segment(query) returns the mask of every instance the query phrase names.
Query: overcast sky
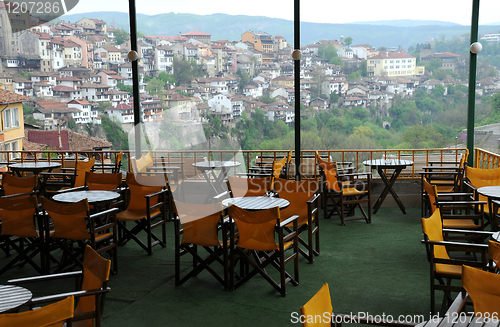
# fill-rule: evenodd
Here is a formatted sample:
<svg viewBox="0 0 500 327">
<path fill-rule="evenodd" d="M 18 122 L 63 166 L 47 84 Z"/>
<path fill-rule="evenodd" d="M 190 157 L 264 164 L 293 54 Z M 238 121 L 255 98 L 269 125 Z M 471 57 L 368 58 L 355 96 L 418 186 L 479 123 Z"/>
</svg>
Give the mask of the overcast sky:
<svg viewBox="0 0 500 327">
<path fill-rule="evenodd" d="M 349 1 L 301 0 L 301 21 L 308 22 L 331 23 L 343 23 L 365 21 L 394 20 L 401 19 L 426 20 L 441 20 L 466 25 L 471 25 L 472 0 L 421 0 L 417 1 L 399 0 L 363 0 Z M 238 15 L 263 16 L 293 20 L 293 0 L 255 0 L 249 1 L 215 0 L 136 0 L 136 12 L 151 15 L 170 12 L 179 13 L 207 14 L 220 13 Z M 80 13 L 98 11 L 117 11 L 128 12 L 128 0 L 112 0 L 108 1 L 96 0 L 79 0 L 78 5 L 69 13 Z M 500 23 L 500 0 L 480 0 L 480 24 Z"/>
</svg>

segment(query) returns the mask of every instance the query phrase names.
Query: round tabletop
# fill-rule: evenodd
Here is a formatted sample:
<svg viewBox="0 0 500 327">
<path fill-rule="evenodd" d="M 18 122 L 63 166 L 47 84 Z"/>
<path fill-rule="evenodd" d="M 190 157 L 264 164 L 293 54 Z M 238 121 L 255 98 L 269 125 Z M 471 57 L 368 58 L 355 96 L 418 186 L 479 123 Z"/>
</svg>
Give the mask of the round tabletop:
<svg viewBox="0 0 500 327">
<path fill-rule="evenodd" d="M 192 164 L 195 167 L 201 169 L 215 169 L 228 168 L 232 168 L 237 167 L 241 165 L 241 163 L 236 161 L 199 161 L 201 162 L 196 162 Z"/>
<path fill-rule="evenodd" d="M 482 195 L 488 197 L 495 199 L 500 199 L 500 186 L 484 186 L 486 187 L 481 187 L 477 189 L 477 192 Z"/>
<path fill-rule="evenodd" d="M 80 191 L 61 193 L 57 194 L 53 196 L 53 200 L 62 202 L 73 203 L 78 202 L 84 199 L 87 199 L 89 203 L 94 203 L 107 202 L 118 199 L 121 195 L 117 192 L 111 191 L 101 191 L 95 190 L 93 191 Z"/>
<path fill-rule="evenodd" d="M 233 204 L 243 209 L 248 210 L 263 210 L 271 208 L 278 206 L 281 210 L 287 207 L 291 204 L 288 200 L 281 198 L 270 197 L 264 196 L 257 196 L 255 197 L 239 197 L 226 199 L 222 201 L 223 206 L 227 207 Z"/>
<path fill-rule="evenodd" d="M 17 308 L 27 303 L 32 297 L 32 292 L 27 289 L 26 288 L 14 285 L 0 285 L 0 313 L 9 311 Z"/>
<path fill-rule="evenodd" d="M 411 166 L 415 163 L 414 162 L 410 160 L 388 159 L 377 159 L 373 160 L 369 160 L 363 161 L 363 165 L 367 166 L 371 166 L 377 168 L 390 168 Z"/>
<path fill-rule="evenodd" d="M 61 163 L 53 162 L 38 161 L 36 162 L 26 162 L 10 164 L 8 167 L 12 170 L 25 171 L 35 171 L 39 170 L 40 171 L 48 169 L 52 169 L 56 168 L 61 167 Z"/>
</svg>

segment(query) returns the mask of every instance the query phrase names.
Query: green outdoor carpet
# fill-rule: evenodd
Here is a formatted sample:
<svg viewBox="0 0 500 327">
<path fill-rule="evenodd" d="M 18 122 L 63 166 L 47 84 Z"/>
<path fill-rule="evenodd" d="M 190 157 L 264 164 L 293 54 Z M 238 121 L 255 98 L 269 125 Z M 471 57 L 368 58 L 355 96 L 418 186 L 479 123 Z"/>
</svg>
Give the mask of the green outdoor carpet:
<svg viewBox="0 0 500 327">
<path fill-rule="evenodd" d="M 300 285 L 287 284 L 287 297 L 281 297 L 277 291 L 260 276 L 256 276 L 233 292 L 227 292 L 206 270 L 179 287 L 174 286 L 173 222 L 168 224 L 168 235 L 167 248 L 154 247 L 153 255 L 149 256 L 133 242 L 119 248 L 119 274 L 110 277 L 109 287 L 113 288 L 106 298 L 103 326 L 177 326 L 301 326 L 296 321 L 300 306 L 306 303 L 326 281 L 329 285 L 335 312 L 348 314 L 391 315 L 396 319 L 401 315 L 423 315 L 427 321 L 430 312 L 429 269 L 424 246 L 421 242 L 420 207 L 407 208 L 407 215 L 402 214 L 399 208 L 382 208 L 373 216 L 371 225 L 361 221 L 347 222 L 347 226 L 341 226 L 337 215 L 327 220 L 320 218 L 321 255 L 315 258 L 314 264 L 308 264 L 304 257 L 300 257 Z M 30 286 L 37 296 L 47 293 L 54 289 L 67 289 L 75 286 L 70 282 L 41 287 Z M 29 275 L 29 269 L 25 267 L 16 271 L 10 271 L 0 278 L 0 284 L 9 278 Z M 191 261 L 186 255 L 182 262 L 187 271 Z M 438 293 L 437 302 L 441 299 Z"/>
</svg>

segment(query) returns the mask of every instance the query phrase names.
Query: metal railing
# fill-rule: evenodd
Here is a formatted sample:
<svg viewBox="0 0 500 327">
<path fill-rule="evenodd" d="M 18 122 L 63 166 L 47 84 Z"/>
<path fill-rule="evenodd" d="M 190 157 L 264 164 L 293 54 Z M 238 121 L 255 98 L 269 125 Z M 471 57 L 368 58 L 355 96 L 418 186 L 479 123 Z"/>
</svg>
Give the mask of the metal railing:
<svg viewBox="0 0 500 327">
<path fill-rule="evenodd" d="M 484 150 L 483 149 L 475 148 L 474 151 L 474 167 L 478 168 L 489 169 L 499 168 L 500 166 L 500 155 L 495 153 Z"/>
<path fill-rule="evenodd" d="M 456 162 L 460 160 L 461 154 L 465 152 L 465 148 L 457 149 L 401 149 L 369 150 L 365 149 L 347 150 L 318 150 L 321 157 L 331 161 L 351 162 L 358 171 L 366 171 L 371 169 L 363 165 L 363 161 L 377 159 L 402 159 L 414 161 L 414 165 L 408 167 L 401 172 L 400 179 L 418 179 L 423 167 L 428 165 L 429 161 L 445 161 Z M 192 166 L 193 162 L 208 160 L 232 160 L 242 162 L 241 166 L 234 169 L 233 173 L 242 172 L 247 172 L 250 167 L 254 166 L 259 158 L 276 159 L 278 160 L 286 156 L 289 151 L 283 150 L 273 150 L 267 151 L 257 150 L 243 151 L 239 150 L 209 151 L 204 150 L 196 151 L 152 151 L 155 162 L 161 161 L 178 165 L 182 165 L 182 178 L 198 178 L 200 173 Z M 0 170 L 7 170 L 7 165 L 15 162 L 47 160 L 60 162 L 64 165 L 65 161 L 74 161 L 86 158 L 95 157 L 97 162 L 111 163 L 120 151 L 69 151 L 0 151 Z M 301 168 L 301 173 L 304 178 L 315 178 L 318 173 L 316 167 L 315 150 L 303 150 L 301 154 L 300 164 Z M 480 149 L 475 149 L 475 166 L 488 169 L 500 167 L 500 155 Z M 122 170 L 128 171 L 130 164 L 130 158 L 136 154 L 132 151 L 124 151 L 122 162 Z M 295 172 L 295 160 L 292 160 L 292 165 L 289 170 L 292 176 Z"/>
</svg>

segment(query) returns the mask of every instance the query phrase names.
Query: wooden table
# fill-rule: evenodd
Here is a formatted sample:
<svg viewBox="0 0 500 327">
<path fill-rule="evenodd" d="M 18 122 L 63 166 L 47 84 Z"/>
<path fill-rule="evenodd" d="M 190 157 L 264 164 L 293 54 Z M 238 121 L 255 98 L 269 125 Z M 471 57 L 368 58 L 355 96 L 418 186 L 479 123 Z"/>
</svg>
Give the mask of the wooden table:
<svg viewBox="0 0 500 327">
<path fill-rule="evenodd" d="M 388 194 L 390 192 L 396 202 L 403 213 L 406 214 L 405 208 L 401 201 L 394 190 L 393 187 L 394 184 L 403 169 L 404 169 L 408 166 L 412 166 L 414 162 L 409 160 L 389 159 L 378 159 L 374 160 L 368 160 L 363 162 L 363 165 L 371 167 L 371 169 L 376 169 L 385 185 L 384 189 L 377 200 L 374 206 L 373 211 L 374 215 L 377 212 L 384 200 Z M 394 170 L 389 180 L 385 173 L 385 169 L 390 169 Z"/>
<path fill-rule="evenodd" d="M 497 218 L 495 213 L 494 215 L 494 208 L 498 208 L 499 207 L 492 202 L 500 200 L 500 186 L 487 186 L 485 187 L 481 187 L 476 190 L 478 194 L 482 195 L 488 198 L 488 205 L 490 216 L 491 230 L 494 231 L 498 231 L 498 223 Z"/>
<path fill-rule="evenodd" d="M 290 205 L 289 201 L 285 199 L 265 196 L 256 196 L 254 197 L 239 197 L 226 199 L 222 201 L 223 206 L 227 207 L 233 204 L 243 209 L 255 211 L 259 210 L 263 210 L 271 208 L 278 206 L 280 209 L 284 209 Z"/>
<path fill-rule="evenodd" d="M 26 162 L 10 164 L 8 167 L 11 171 L 15 172 L 18 176 L 22 176 L 22 172 L 31 172 L 36 175 L 40 174 L 43 171 L 47 171 L 51 172 L 55 168 L 61 167 L 61 163 L 53 162 L 38 161 L 36 162 Z"/>
<path fill-rule="evenodd" d="M 211 187 L 211 190 L 207 196 L 206 203 L 210 203 L 211 199 L 215 196 L 222 193 L 228 191 L 224 184 L 224 182 L 228 175 L 229 169 L 238 167 L 242 163 L 235 161 L 200 161 L 192 164 L 193 166 L 201 171 L 205 179 Z M 217 176 L 215 170 L 220 170 L 220 172 Z"/>
<path fill-rule="evenodd" d="M 14 285 L 0 285 L 0 313 L 3 313 L 16 310 L 17 309 L 32 299 L 32 292 L 27 289 L 26 288 Z"/>
</svg>

